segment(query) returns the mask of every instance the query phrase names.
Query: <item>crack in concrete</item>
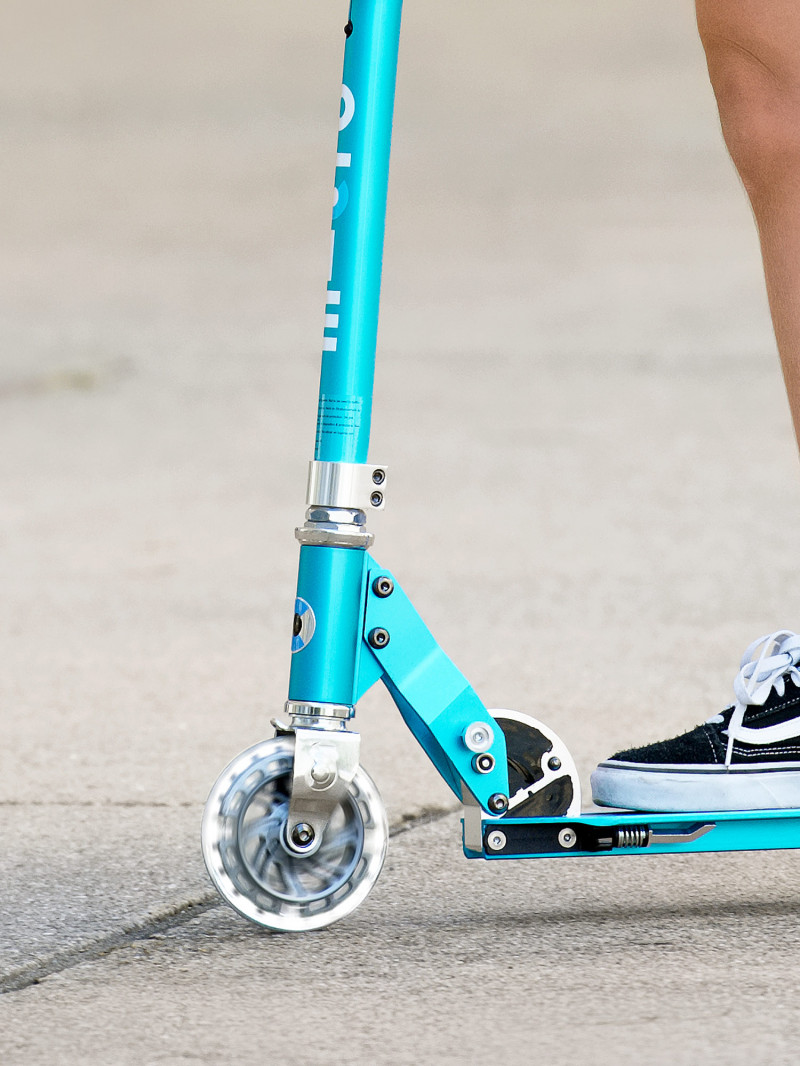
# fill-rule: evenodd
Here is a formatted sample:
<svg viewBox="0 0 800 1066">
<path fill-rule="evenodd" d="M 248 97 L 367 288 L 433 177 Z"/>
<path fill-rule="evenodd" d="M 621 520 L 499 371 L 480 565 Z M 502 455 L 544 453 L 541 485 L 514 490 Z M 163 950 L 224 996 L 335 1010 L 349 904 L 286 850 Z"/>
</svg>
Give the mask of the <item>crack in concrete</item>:
<svg viewBox="0 0 800 1066">
<path fill-rule="evenodd" d="M 117 931 L 43 958 L 36 959 L 0 979 L 0 995 L 22 990 L 39 983 L 46 978 L 86 962 L 93 961 L 140 940 L 144 940 L 182 925 L 210 909 L 222 905 L 222 900 L 210 891 L 204 895 L 164 909 L 143 921 L 130 924 Z"/>
<path fill-rule="evenodd" d="M 0 978 L 0 996 L 20 991 L 38 984 L 46 978 L 90 961 L 94 961 L 133 944 L 177 928 L 208 911 L 226 904 L 212 889 L 201 895 L 164 908 L 141 921 L 133 922 L 119 930 L 85 942 L 79 945 L 34 960 Z M 405 815 L 388 830 L 390 838 L 434 823 L 454 813 L 457 808 L 430 807 L 409 815 Z"/>
</svg>

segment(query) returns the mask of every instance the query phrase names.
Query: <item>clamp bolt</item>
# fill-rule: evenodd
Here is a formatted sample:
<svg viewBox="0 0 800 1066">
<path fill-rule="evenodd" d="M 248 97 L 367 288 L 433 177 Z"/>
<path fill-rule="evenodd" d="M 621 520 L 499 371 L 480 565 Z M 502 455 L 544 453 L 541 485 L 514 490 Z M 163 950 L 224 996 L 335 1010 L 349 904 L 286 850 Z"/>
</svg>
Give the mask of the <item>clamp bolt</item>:
<svg viewBox="0 0 800 1066">
<path fill-rule="evenodd" d="M 373 582 L 372 587 L 374 594 L 381 598 L 386 598 L 391 595 L 394 590 L 394 581 L 386 575 L 377 577 Z"/>
<path fill-rule="evenodd" d="M 377 649 L 381 649 L 387 646 L 390 641 L 390 634 L 386 629 L 380 628 L 375 628 L 369 632 L 367 639 L 370 646 Z"/>
</svg>

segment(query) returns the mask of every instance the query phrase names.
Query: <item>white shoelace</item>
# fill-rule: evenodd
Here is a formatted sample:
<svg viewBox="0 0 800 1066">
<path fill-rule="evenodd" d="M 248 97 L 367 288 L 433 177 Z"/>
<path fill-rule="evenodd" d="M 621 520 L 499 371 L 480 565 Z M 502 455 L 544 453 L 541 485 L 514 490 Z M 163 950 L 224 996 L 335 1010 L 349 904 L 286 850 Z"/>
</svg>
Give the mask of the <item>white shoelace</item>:
<svg viewBox="0 0 800 1066">
<path fill-rule="evenodd" d="M 726 731 L 728 738 L 725 766 L 730 766 L 735 740 L 763 744 L 775 743 L 797 736 L 800 732 L 797 719 L 760 729 L 751 729 L 741 725 L 748 706 L 763 706 L 773 689 L 782 697 L 785 691 L 785 677 L 789 677 L 800 687 L 800 635 L 788 630 L 780 630 L 757 639 L 747 648 L 741 660 L 741 668 L 734 681 L 735 705 Z M 723 719 L 719 714 L 707 721 L 718 723 Z"/>
</svg>

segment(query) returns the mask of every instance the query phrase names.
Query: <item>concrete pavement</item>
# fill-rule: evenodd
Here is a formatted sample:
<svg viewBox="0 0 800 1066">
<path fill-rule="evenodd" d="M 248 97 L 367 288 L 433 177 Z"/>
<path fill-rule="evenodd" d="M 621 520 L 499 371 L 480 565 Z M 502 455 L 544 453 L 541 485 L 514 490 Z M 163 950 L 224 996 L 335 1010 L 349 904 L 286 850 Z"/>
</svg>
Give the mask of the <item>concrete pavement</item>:
<svg viewBox="0 0 800 1066">
<path fill-rule="evenodd" d="M 196 842 L 204 794 L 230 756 L 264 736 L 285 695 L 297 525 L 313 438 L 341 45 L 342 5 L 306 0 L 278 9 L 241 3 L 106 4 L 8 0 L 2 18 L 0 266 L 0 723 L 1 936 L 0 1009 L 0 1060 L 7 1065 L 208 1062 L 254 1053 L 296 1062 L 485 1062 L 510 1052 L 565 1061 L 790 1063 L 797 1040 L 794 855 L 487 865 L 460 859 L 456 824 L 450 795 L 428 767 L 384 694 L 370 692 L 359 712 L 365 762 L 399 827 L 383 877 L 363 908 L 341 925 L 306 938 L 263 935 L 214 902 Z M 796 455 L 767 316 L 753 225 L 722 145 L 689 2 L 629 1 L 423 5 L 407 0 L 397 106 L 372 456 L 392 466 L 390 509 L 376 520 L 376 555 L 396 571 L 439 639 L 490 705 L 523 709 L 551 723 L 573 750 L 586 785 L 593 763 L 624 743 L 658 738 L 703 719 L 726 702 L 742 648 L 763 631 L 800 624 L 794 574 L 798 504 Z"/>
</svg>

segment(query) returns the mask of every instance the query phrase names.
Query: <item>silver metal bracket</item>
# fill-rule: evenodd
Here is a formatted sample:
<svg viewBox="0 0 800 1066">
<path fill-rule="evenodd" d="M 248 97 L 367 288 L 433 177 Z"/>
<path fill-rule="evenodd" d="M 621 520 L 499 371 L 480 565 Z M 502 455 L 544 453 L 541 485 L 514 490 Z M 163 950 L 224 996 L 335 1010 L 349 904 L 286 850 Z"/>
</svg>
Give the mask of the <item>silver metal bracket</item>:
<svg viewBox="0 0 800 1066">
<path fill-rule="evenodd" d="M 309 465 L 306 506 L 310 508 L 328 508 L 363 511 L 380 510 L 385 507 L 385 488 L 388 471 L 384 465 L 320 461 L 314 460 Z"/>
<path fill-rule="evenodd" d="M 381 465 L 320 461 L 315 460 L 310 463 L 306 499 L 307 510 L 305 524 L 294 532 L 300 544 L 307 545 L 368 549 L 374 540 L 374 535 L 366 530 L 367 512 L 384 509 L 385 501 L 386 467 Z"/>
<path fill-rule="evenodd" d="M 345 797 L 359 765 L 360 734 L 346 730 L 346 720 L 353 715 L 353 708 L 336 704 L 313 705 L 289 701 L 285 707 L 292 716 L 291 732 L 295 735 L 292 787 L 286 829 L 286 846 L 293 852 L 303 855 L 312 854 L 320 845 L 332 814 Z"/>
<path fill-rule="evenodd" d="M 464 798 L 462 810 L 464 846 L 472 852 L 479 853 L 483 851 L 483 835 L 482 831 L 483 811 L 481 807 L 468 790 L 464 788 L 463 793 Z"/>
</svg>

